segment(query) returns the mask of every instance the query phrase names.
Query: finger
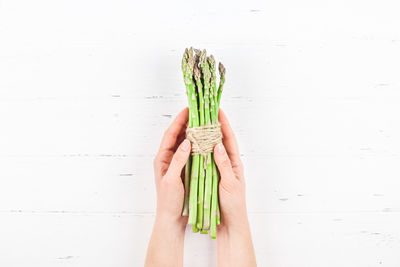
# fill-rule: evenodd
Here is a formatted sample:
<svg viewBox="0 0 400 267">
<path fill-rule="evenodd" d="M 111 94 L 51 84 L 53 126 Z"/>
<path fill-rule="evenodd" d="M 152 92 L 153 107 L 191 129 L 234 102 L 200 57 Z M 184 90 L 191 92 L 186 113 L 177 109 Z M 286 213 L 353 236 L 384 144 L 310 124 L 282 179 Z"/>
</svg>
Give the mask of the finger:
<svg viewBox="0 0 400 267">
<path fill-rule="evenodd" d="M 185 130 L 184 130 L 179 134 L 177 138 L 177 142 L 176 143 L 173 151 L 175 152 L 178 148 L 180 144 L 184 141 L 185 138 L 186 140 L 186 131 L 185 131 L 187 127 L 187 123 L 184 127 Z"/>
<path fill-rule="evenodd" d="M 167 170 L 173 155 L 177 147 L 177 139 L 179 142 L 180 135 L 184 134 L 187 126 L 188 114 L 188 109 L 186 108 L 179 113 L 165 133 L 164 133 L 159 150 L 156 156 L 153 161 L 154 170 L 155 174 L 155 177 L 161 178 L 165 174 Z"/>
<path fill-rule="evenodd" d="M 214 152 L 214 159 L 217 166 L 221 175 L 221 180 L 227 179 L 229 180 L 234 179 L 235 176 L 232 167 L 231 162 L 223 144 L 222 143 L 215 145 Z"/>
<path fill-rule="evenodd" d="M 221 129 L 223 136 L 223 143 L 225 147 L 231 161 L 231 163 L 234 168 L 237 167 L 241 167 L 241 163 L 240 154 L 236 138 L 231 127 L 227 118 L 227 117 L 224 112 L 220 109 L 219 112 L 219 121 L 221 125 Z"/>
<path fill-rule="evenodd" d="M 174 155 L 172 159 L 169 167 L 165 177 L 167 177 L 170 179 L 181 179 L 181 176 L 182 170 L 186 163 L 189 157 L 191 150 L 191 145 L 189 140 L 185 139 L 180 145 Z"/>
<path fill-rule="evenodd" d="M 154 162 L 156 163 L 155 166 L 157 166 L 161 164 L 161 163 L 168 166 L 170 163 L 173 156 L 175 152 L 179 146 L 181 142 L 185 139 L 186 135 L 185 129 L 184 131 L 183 129 L 176 139 L 175 145 L 174 145 L 173 149 L 164 149 L 159 151 L 156 156 Z M 187 122 L 183 128 L 184 129 L 188 128 L 187 127 Z M 163 175 L 166 173 L 164 172 L 162 175 Z"/>
<path fill-rule="evenodd" d="M 185 108 L 180 112 L 166 131 L 161 142 L 160 148 L 159 150 L 160 152 L 168 150 L 174 151 L 176 144 L 178 136 L 186 129 L 186 124 L 188 120 L 188 108 Z"/>
</svg>

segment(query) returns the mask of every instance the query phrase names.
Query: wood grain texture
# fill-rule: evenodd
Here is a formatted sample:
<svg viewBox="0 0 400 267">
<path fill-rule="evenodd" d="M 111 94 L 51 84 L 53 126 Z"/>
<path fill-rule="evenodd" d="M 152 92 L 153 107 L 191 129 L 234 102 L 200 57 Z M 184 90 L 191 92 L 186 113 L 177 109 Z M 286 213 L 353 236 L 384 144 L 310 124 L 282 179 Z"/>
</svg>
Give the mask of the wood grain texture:
<svg viewBox="0 0 400 267">
<path fill-rule="evenodd" d="M 0 266 L 14 267 L 31 266 L 49 267 L 66 266 L 87 267 L 142 266 L 155 212 L 155 193 L 152 172 L 152 161 L 163 132 L 180 109 L 186 106 L 185 90 L 180 69 L 182 49 L 190 45 L 207 49 L 226 65 L 227 80 L 221 106 L 226 112 L 237 135 L 246 171 L 248 207 L 259 267 L 396 267 L 400 266 L 400 116 L 400 22 L 398 1 L 252 1 L 159 1 L 51 1 L 1 0 L 0 8 Z M 216 243 L 205 236 L 191 234 L 188 228 L 185 243 L 185 266 L 216 266 Z"/>
</svg>

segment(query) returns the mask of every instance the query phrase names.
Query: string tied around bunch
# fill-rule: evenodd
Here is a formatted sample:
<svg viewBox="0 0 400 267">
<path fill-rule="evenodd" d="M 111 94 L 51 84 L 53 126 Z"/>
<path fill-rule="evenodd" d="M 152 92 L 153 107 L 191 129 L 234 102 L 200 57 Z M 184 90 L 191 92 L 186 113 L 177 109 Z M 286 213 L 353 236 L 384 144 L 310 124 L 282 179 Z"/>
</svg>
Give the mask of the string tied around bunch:
<svg viewBox="0 0 400 267">
<path fill-rule="evenodd" d="M 222 142 L 222 134 L 220 124 L 205 125 L 197 127 L 187 128 L 186 131 L 186 138 L 190 141 L 192 145 L 191 154 L 194 155 L 202 155 L 205 157 L 204 166 L 206 166 L 207 158 L 207 153 L 213 152 L 215 145 Z"/>
</svg>

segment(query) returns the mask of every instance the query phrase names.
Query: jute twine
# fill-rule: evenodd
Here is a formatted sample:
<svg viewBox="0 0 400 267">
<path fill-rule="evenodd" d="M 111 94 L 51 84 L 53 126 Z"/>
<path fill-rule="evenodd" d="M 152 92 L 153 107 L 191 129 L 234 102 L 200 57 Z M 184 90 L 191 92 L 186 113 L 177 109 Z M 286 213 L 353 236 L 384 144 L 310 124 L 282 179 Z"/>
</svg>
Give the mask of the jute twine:
<svg viewBox="0 0 400 267">
<path fill-rule="evenodd" d="M 192 148 L 191 155 L 202 155 L 207 157 L 207 153 L 213 152 L 214 147 L 219 143 L 221 143 L 222 139 L 222 135 L 219 122 L 218 124 L 208 125 L 197 127 L 187 128 L 186 133 L 186 138 L 191 142 Z M 205 162 L 206 164 L 207 160 L 206 158 Z"/>
</svg>

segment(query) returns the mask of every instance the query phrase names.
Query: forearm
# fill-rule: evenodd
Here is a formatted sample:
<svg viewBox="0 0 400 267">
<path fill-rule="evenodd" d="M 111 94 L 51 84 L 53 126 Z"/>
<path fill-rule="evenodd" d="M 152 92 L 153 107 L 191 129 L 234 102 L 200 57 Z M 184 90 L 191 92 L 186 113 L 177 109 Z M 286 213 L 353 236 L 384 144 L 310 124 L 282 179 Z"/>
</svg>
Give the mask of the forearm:
<svg viewBox="0 0 400 267">
<path fill-rule="evenodd" d="M 236 224 L 231 226 L 222 228 L 219 232 L 217 240 L 218 244 L 218 267 L 256 267 L 256 262 L 249 224 L 247 218 L 245 218 L 240 222 L 236 222 Z"/>
<path fill-rule="evenodd" d="M 181 224 L 177 223 L 171 223 L 157 218 L 153 228 L 152 236 L 151 237 L 146 258 L 145 267 L 157 267 L 161 266 L 166 267 L 183 267 L 183 258 L 184 240 L 185 228 Z"/>
</svg>

